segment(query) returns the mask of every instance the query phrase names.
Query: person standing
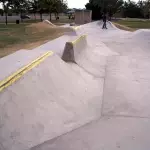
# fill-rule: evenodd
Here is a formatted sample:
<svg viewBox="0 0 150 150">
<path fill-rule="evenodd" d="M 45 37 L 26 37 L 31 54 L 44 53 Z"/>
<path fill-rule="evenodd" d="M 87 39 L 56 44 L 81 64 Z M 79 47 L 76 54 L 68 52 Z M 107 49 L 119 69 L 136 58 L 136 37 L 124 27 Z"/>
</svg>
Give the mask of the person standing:
<svg viewBox="0 0 150 150">
<path fill-rule="evenodd" d="M 107 19 L 106 14 L 103 14 L 103 25 L 102 29 L 107 29 L 107 27 L 106 23 Z"/>
</svg>

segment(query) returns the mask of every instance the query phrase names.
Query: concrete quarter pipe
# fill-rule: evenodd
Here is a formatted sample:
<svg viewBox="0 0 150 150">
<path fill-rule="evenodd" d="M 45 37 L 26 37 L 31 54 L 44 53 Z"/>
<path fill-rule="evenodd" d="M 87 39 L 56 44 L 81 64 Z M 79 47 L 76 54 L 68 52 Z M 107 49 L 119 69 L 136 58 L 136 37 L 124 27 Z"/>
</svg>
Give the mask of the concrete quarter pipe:
<svg viewBox="0 0 150 150">
<path fill-rule="evenodd" d="M 1 150 L 9 149 L 13 150 L 28 149 L 30 148 L 62 134 L 87 123 L 100 117 L 100 109 L 102 100 L 103 86 L 103 79 L 95 79 L 90 75 L 84 72 L 84 78 L 78 73 L 82 73 L 80 69 L 74 71 L 69 65 L 64 62 L 56 55 L 52 55 L 52 53 L 47 53 L 40 58 L 25 67 L 12 76 L 0 83 L 1 89 L 0 98 L 1 102 L 0 109 L 1 120 L 0 125 L 0 133 Z M 16 78 L 20 78 L 21 79 L 13 83 Z M 40 63 L 36 64 L 42 59 L 46 59 Z M 25 70 L 31 68 L 33 69 L 28 72 Z"/>
</svg>

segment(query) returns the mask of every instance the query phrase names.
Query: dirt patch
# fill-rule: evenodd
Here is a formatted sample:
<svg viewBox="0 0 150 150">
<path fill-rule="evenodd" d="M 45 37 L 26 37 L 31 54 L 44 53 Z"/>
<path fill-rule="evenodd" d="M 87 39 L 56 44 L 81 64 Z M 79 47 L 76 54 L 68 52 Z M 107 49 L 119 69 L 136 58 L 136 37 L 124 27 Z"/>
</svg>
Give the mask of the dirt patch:
<svg viewBox="0 0 150 150">
<path fill-rule="evenodd" d="M 45 32 L 46 31 L 58 33 L 59 32 L 73 32 L 74 30 L 73 29 L 68 27 L 66 28 L 58 26 L 55 26 L 42 22 L 38 23 L 34 23 L 26 27 L 26 32 L 28 33 L 32 33 L 32 34 L 41 32 Z"/>
<path fill-rule="evenodd" d="M 37 23 L 33 23 L 27 26 L 28 27 L 37 28 L 37 29 L 41 28 L 45 29 L 55 27 L 55 26 L 48 24 L 44 22 L 41 22 Z"/>
<path fill-rule="evenodd" d="M 31 24 L 26 27 L 26 32 L 29 33 L 33 34 L 39 32 L 43 32 L 47 30 L 55 30 L 56 27 L 45 23 L 43 22 L 39 22 L 41 23 L 35 23 Z"/>
<path fill-rule="evenodd" d="M 23 49 L 32 50 L 32 49 L 37 47 L 49 41 L 47 40 L 45 41 L 40 41 L 27 44 L 17 44 L 11 47 L 12 46 L 9 46 L 3 49 L 3 51 L 0 51 L 0 58 L 4 57 L 17 51 Z"/>
</svg>

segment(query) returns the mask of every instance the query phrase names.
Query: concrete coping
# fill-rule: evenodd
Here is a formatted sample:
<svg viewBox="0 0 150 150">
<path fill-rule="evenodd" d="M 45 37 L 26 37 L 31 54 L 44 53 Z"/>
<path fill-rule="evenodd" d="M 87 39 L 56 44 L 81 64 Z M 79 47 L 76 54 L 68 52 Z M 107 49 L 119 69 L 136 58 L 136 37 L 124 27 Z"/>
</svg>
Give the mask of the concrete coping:
<svg viewBox="0 0 150 150">
<path fill-rule="evenodd" d="M 82 27 L 80 26 L 75 26 L 72 28 L 76 31 L 80 29 Z"/>
<path fill-rule="evenodd" d="M 87 35 L 82 35 L 73 41 L 70 42 L 74 45 L 77 44 L 77 43 L 83 41 L 81 40 L 87 37 Z"/>
<path fill-rule="evenodd" d="M 31 62 L 27 65 L 23 67 L 8 77 L 1 81 L 0 82 L 0 92 L 6 88 L 11 85 L 19 79 L 26 73 L 38 65 L 42 62 L 48 57 L 54 54 L 52 53 L 54 52 L 50 51 L 48 52 L 47 52 L 33 61 Z"/>
</svg>

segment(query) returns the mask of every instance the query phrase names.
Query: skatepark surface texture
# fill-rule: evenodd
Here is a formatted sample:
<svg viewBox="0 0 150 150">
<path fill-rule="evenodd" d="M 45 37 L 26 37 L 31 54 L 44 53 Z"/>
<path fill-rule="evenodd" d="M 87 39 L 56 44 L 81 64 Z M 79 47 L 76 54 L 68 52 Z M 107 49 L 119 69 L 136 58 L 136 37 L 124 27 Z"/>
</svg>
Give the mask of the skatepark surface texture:
<svg viewBox="0 0 150 150">
<path fill-rule="evenodd" d="M 76 31 L 69 35 L 65 35 L 59 38 L 49 42 L 34 49 L 32 51 L 22 50 L 0 59 L 0 66 L 1 70 L 0 75 L 0 150 L 119 150 L 150 150 L 150 50 L 150 30 L 140 30 L 133 32 L 124 31 L 116 28 L 112 23 L 107 22 L 108 30 L 101 30 L 102 22 L 98 21 L 76 27 Z"/>
</svg>

